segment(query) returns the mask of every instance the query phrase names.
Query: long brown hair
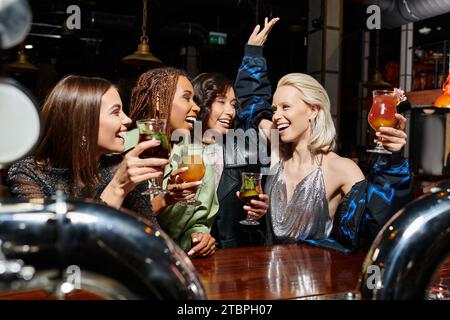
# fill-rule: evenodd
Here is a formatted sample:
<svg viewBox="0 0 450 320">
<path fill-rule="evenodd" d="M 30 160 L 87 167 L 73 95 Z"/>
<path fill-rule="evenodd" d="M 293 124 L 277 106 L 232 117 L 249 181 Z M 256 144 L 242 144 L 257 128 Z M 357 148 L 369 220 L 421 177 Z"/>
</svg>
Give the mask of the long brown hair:
<svg viewBox="0 0 450 320">
<path fill-rule="evenodd" d="M 171 131 L 170 120 L 172 106 L 178 80 L 180 76 L 188 76 L 181 70 L 170 67 L 164 67 L 150 70 L 142 74 L 139 78 L 136 84 L 132 90 L 130 102 L 130 117 L 133 121 L 134 125 L 136 120 L 150 118 L 158 118 L 167 120 L 167 126 L 166 133 L 168 137 Z"/>
<path fill-rule="evenodd" d="M 98 161 L 97 157 L 100 109 L 102 96 L 114 85 L 108 81 L 101 78 L 70 75 L 59 81 L 47 97 L 43 105 L 42 112 L 44 123 L 43 135 L 34 155 L 37 162 L 57 168 L 67 168 L 71 170 L 75 182 L 78 186 L 95 185 L 101 180 L 98 168 Z"/>
</svg>

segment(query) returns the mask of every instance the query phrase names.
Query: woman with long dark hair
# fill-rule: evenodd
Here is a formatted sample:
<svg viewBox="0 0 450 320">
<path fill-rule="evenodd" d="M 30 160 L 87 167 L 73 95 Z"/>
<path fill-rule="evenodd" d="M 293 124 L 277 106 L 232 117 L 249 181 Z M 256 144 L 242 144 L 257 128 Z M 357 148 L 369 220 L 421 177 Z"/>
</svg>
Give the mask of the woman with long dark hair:
<svg viewBox="0 0 450 320">
<path fill-rule="evenodd" d="M 140 159 L 139 154 L 145 149 L 155 147 L 158 143 L 154 141 L 142 143 L 124 157 L 119 154 L 124 151 L 124 133 L 131 121 L 123 112 L 121 99 L 115 86 L 106 79 L 71 75 L 60 80 L 47 97 L 42 108 L 44 126 L 42 138 L 32 157 L 26 158 L 12 165 L 8 173 L 8 183 L 12 194 L 21 198 L 52 197 L 59 188 L 69 198 L 94 198 L 116 208 L 125 207 L 153 220 L 156 225 L 157 223 L 148 198 L 139 194 L 140 182 L 163 175 L 160 166 L 167 164 L 166 159 Z"/>
<path fill-rule="evenodd" d="M 261 172 L 261 162 L 252 163 L 252 157 L 256 159 L 258 155 L 249 154 L 256 148 L 248 147 L 248 144 L 256 141 L 247 142 L 247 147 L 238 146 L 233 135 L 227 135 L 228 131 L 238 129 L 246 130 L 253 129 L 257 132 L 260 121 L 271 117 L 271 110 L 269 106 L 254 101 L 250 111 L 245 116 L 235 117 L 241 103 L 245 105 L 255 96 L 259 94 L 252 85 L 240 89 L 246 92 L 240 96 L 240 101 L 236 98 L 233 82 L 221 73 L 203 73 L 193 79 L 195 97 L 200 107 L 198 118 L 202 123 L 203 137 L 203 143 L 214 164 L 216 179 L 216 186 L 219 204 L 219 210 L 212 228 L 212 235 L 217 239 L 218 247 L 224 248 L 260 245 L 265 243 L 266 226 L 264 222 L 268 197 L 264 194 L 260 194 L 258 199 L 245 204 L 238 198 L 241 184 L 241 172 Z M 266 24 L 262 31 L 256 26 L 246 46 L 246 52 L 250 50 L 260 50 L 264 44 L 270 31 L 279 19 L 274 18 Z M 262 224 L 249 226 L 238 223 L 248 215 L 256 220 L 260 219 Z M 243 161 L 234 161 L 226 153 L 239 154 L 235 160 L 242 159 Z M 249 58 L 247 54 L 243 58 L 241 69 Z M 262 39 L 255 47 L 253 39 Z M 226 142 L 227 138 L 233 139 L 232 143 Z M 251 113 L 258 114 L 258 118 L 253 117 Z"/>
<path fill-rule="evenodd" d="M 259 194 L 259 200 L 253 200 L 248 205 L 243 203 L 236 194 L 240 189 L 242 172 L 249 171 L 260 172 L 259 164 L 249 164 L 249 157 L 245 156 L 246 151 L 237 146 L 234 138 L 232 144 L 227 144 L 228 131 L 240 127 L 246 127 L 235 118 L 239 103 L 235 96 L 232 80 L 227 79 L 223 74 L 215 73 L 203 73 L 194 78 L 193 81 L 196 98 L 200 107 L 198 118 L 202 123 L 203 137 L 203 143 L 214 167 L 216 186 L 219 204 L 219 210 L 212 227 L 212 234 L 217 240 L 218 248 L 225 248 L 258 245 L 264 244 L 264 233 L 265 225 L 253 226 L 242 225 L 238 222 L 244 219 L 247 214 L 254 216 L 263 215 L 267 209 L 267 195 Z M 231 145 L 238 154 L 240 158 L 245 159 L 245 163 L 236 163 L 227 161 L 227 150 Z"/>
</svg>

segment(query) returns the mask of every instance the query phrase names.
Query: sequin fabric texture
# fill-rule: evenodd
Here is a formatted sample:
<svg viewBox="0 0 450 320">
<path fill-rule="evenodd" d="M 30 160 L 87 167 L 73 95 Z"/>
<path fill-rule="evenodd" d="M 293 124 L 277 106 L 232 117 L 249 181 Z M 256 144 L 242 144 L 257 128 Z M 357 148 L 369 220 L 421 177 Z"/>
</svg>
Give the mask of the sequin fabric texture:
<svg viewBox="0 0 450 320">
<path fill-rule="evenodd" d="M 100 185 L 93 187 L 80 189 L 74 185 L 72 176 L 69 169 L 37 166 L 33 158 L 29 157 L 14 163 L 9 169 L 7 178 L 10 191 L 13 196 L 23 199 L 34 198 L 50 198 L 55 194 L 57 189 L 62 190 L 67 197 L 75 199 L 90 198 L 98 199 L 101 193 L 112 178 L 116 168 L 122 157 L 118 155 L 109 157 L 104 155 L 99 166 L 100 173 L 104 181 Z M 158 222 L 151 209 L 150 197 L 141 194 L 146 188 L 146 183 L 139 185 L 132 191 L 128 194 L 123 203 L 122 207 L 133 211 L 141 216 L 151 220 L 155 226 L 159 226 Z"/>
<path fill-rule="evenodd" d="M 274 234 L 278 242 L 291 243 L 307 239 L 323 239 L 328 237 L 332 227 L 332 220 L 329 216 L 328 205 L 321 167 L 320 165 L 299 182 L 295 188 L 291 198 L 287 203 L 287 193 L 283 170 L 283 163 L 281 160 L 275 169 L 275 174 L 270 176 L 266 185 L 271 189 L 268 193 L 270 198 L 270 217 L 272 222 Z"/>
</svg>

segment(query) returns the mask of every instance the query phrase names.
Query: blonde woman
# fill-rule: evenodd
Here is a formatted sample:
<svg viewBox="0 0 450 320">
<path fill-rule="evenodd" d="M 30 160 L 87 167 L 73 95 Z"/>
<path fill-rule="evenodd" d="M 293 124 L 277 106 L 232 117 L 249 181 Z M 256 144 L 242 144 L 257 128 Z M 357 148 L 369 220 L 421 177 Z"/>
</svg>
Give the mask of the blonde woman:
<svg viewBox="0 0 450 320">
<path fill-rule="evenodd" d="M 271 174 L 268 178 L 265 190 L 269 197 L 268 243 L 279 243 L 307 242 L 311 244 L 346 252 L 352 252 L 360 246 L 369 244 L 387 220 L 399 209 L 411 199 L 411 177 L 408 162 L 402 158 L 399 153 L 406 143 L 407 136 L 404 131 L 406 120 L 401 114 L 395 114 L 398 121 L 396 128 L 380 128 L 377 136 L 386 148 L 393 152 L 392 156 L 381 156 L 377 158 L 370 173 L 367 178 L 354 162 L 335 153 L 336 132 L 330 111 L 330 100 L 323 86 L 308 74 L 293 73 L 285 76 L 280 79 L 273 97 L 272 108 L 273 112 L 272 121 L 264 119 L 259 124 L 260 129 L 270 138 L 269 130 L 278 130 L 280 147 L 272 145 L 271 164 Z M 257 86 L 260 94 L 254 98 L 269 104 L 270 86 L 266 72 L 257 73 L 253 72 L 239 77 L 235 87 L 237 96 L 241 96 L 242 89 L 249 85 Z M 266 64 L 261 52 L 251 60 L 259 69 L 267 71 Z M 238 112 L 245 114 L 252 101 L 248 101 Z"/>
</svg>

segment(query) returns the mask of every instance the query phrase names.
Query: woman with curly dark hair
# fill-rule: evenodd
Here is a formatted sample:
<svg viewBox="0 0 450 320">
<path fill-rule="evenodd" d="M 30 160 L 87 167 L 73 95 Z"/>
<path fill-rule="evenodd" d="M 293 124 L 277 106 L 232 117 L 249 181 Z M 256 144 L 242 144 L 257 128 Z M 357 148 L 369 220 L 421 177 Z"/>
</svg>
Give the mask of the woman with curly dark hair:
<svg viewBox="0 0 450 320">
<path fill-rule="evenodd" d="M 198 118 L 202 123 L 203 137 L 203 143 L 214 164 L 216 179 L 216 186 L 219 204 L 219 210 L 212 227 L 212 234 L 217 240 L 218 247 L 224 248 L 260 245 L 265 243 L 265 223 L 247 226 L 238 223 L 248 215 L 255 220 L 265 220 L 264 215 L 269 207 L 267 203 L 268 197 L 264 194 L 260 194 L 258 199 L 245 204 L 238 198 L 242 172 L 260 172 L 261 168 L 260 163 L 251 163 L 251 151 L 256 149 L 250 147 L 244 150 L 235 143 L 234 135 L 227 135 L 229 130 L 240 129 L 246 130 L 251 129 L 257 129 L 259 123 L 262 119 L 271 117 L 271 109 L 261 110 L 257 103 L 251 108 L 251 112 L 260 114 L 258 119 L 249 114 L 236 119 L 236 111 L 240 106 L 235 94 L 233 82 L 220 73 L 203 73 L 193 79 L 195 97 L 200 107 Z M 275 18 L 270 21 L 261 32 L 257 31 L 253 33 L 249 41 L 256 37 L 265 39 L 255 50 L 260 50 L 270 31 L 279 19 Z M 242 102 L 244 104 L 251 100 L 250 97 L 256 94 L 251 86 L 246 89 L 248 97 L 243 97 Z M 230 161 L 229 154 L 239 153 L 238 157 L 246 161 Z M 246 50 L 254 49 L 251 42 L 246 46 Z M 247 56 L 244 56 L 243 68 Z M 226 142 L 227 138 L 234 141 Z M 234 150 L 229 150 L 230 146 Z"/>
<path fill-rule="evenodd" d="M 205 174 L 202 181 L 186 182 L 180 181 L 179 176 L 184 169 L 180 167 L 180 159 L 181 145 L 173 143 L 169 165 L 165 169 L 164 184 L 169 192 L 154 197 L 152 201 L 153 210 L 158 215 L 158 219 L 161 226 L 175 242 L 191 256 L 207 256 L 215 253 L 215 239 L 209 233 L 218 208 L 214 185 L 214 176 L 211 166 L 206 166 Z M 158 118 L 167 120 L 166 136 L 173 138 L 175 132 L 178 136 L 189 135 L 193 128 L 199 108 L 194 100 L 194 90 L 190 81 L 184 72 L 175 68 L 165 67 L 147 71 L 141 75 L 132 91 L 130 107 L 130 115 L 134 122 L 141 119 Z M 202 204 L 194 207 L 178 206 L 177 201 L 195 197 Z M 127 139 L 137 141 L 137 132 L 134 130 L 127 135 Z"/>
</svg>

